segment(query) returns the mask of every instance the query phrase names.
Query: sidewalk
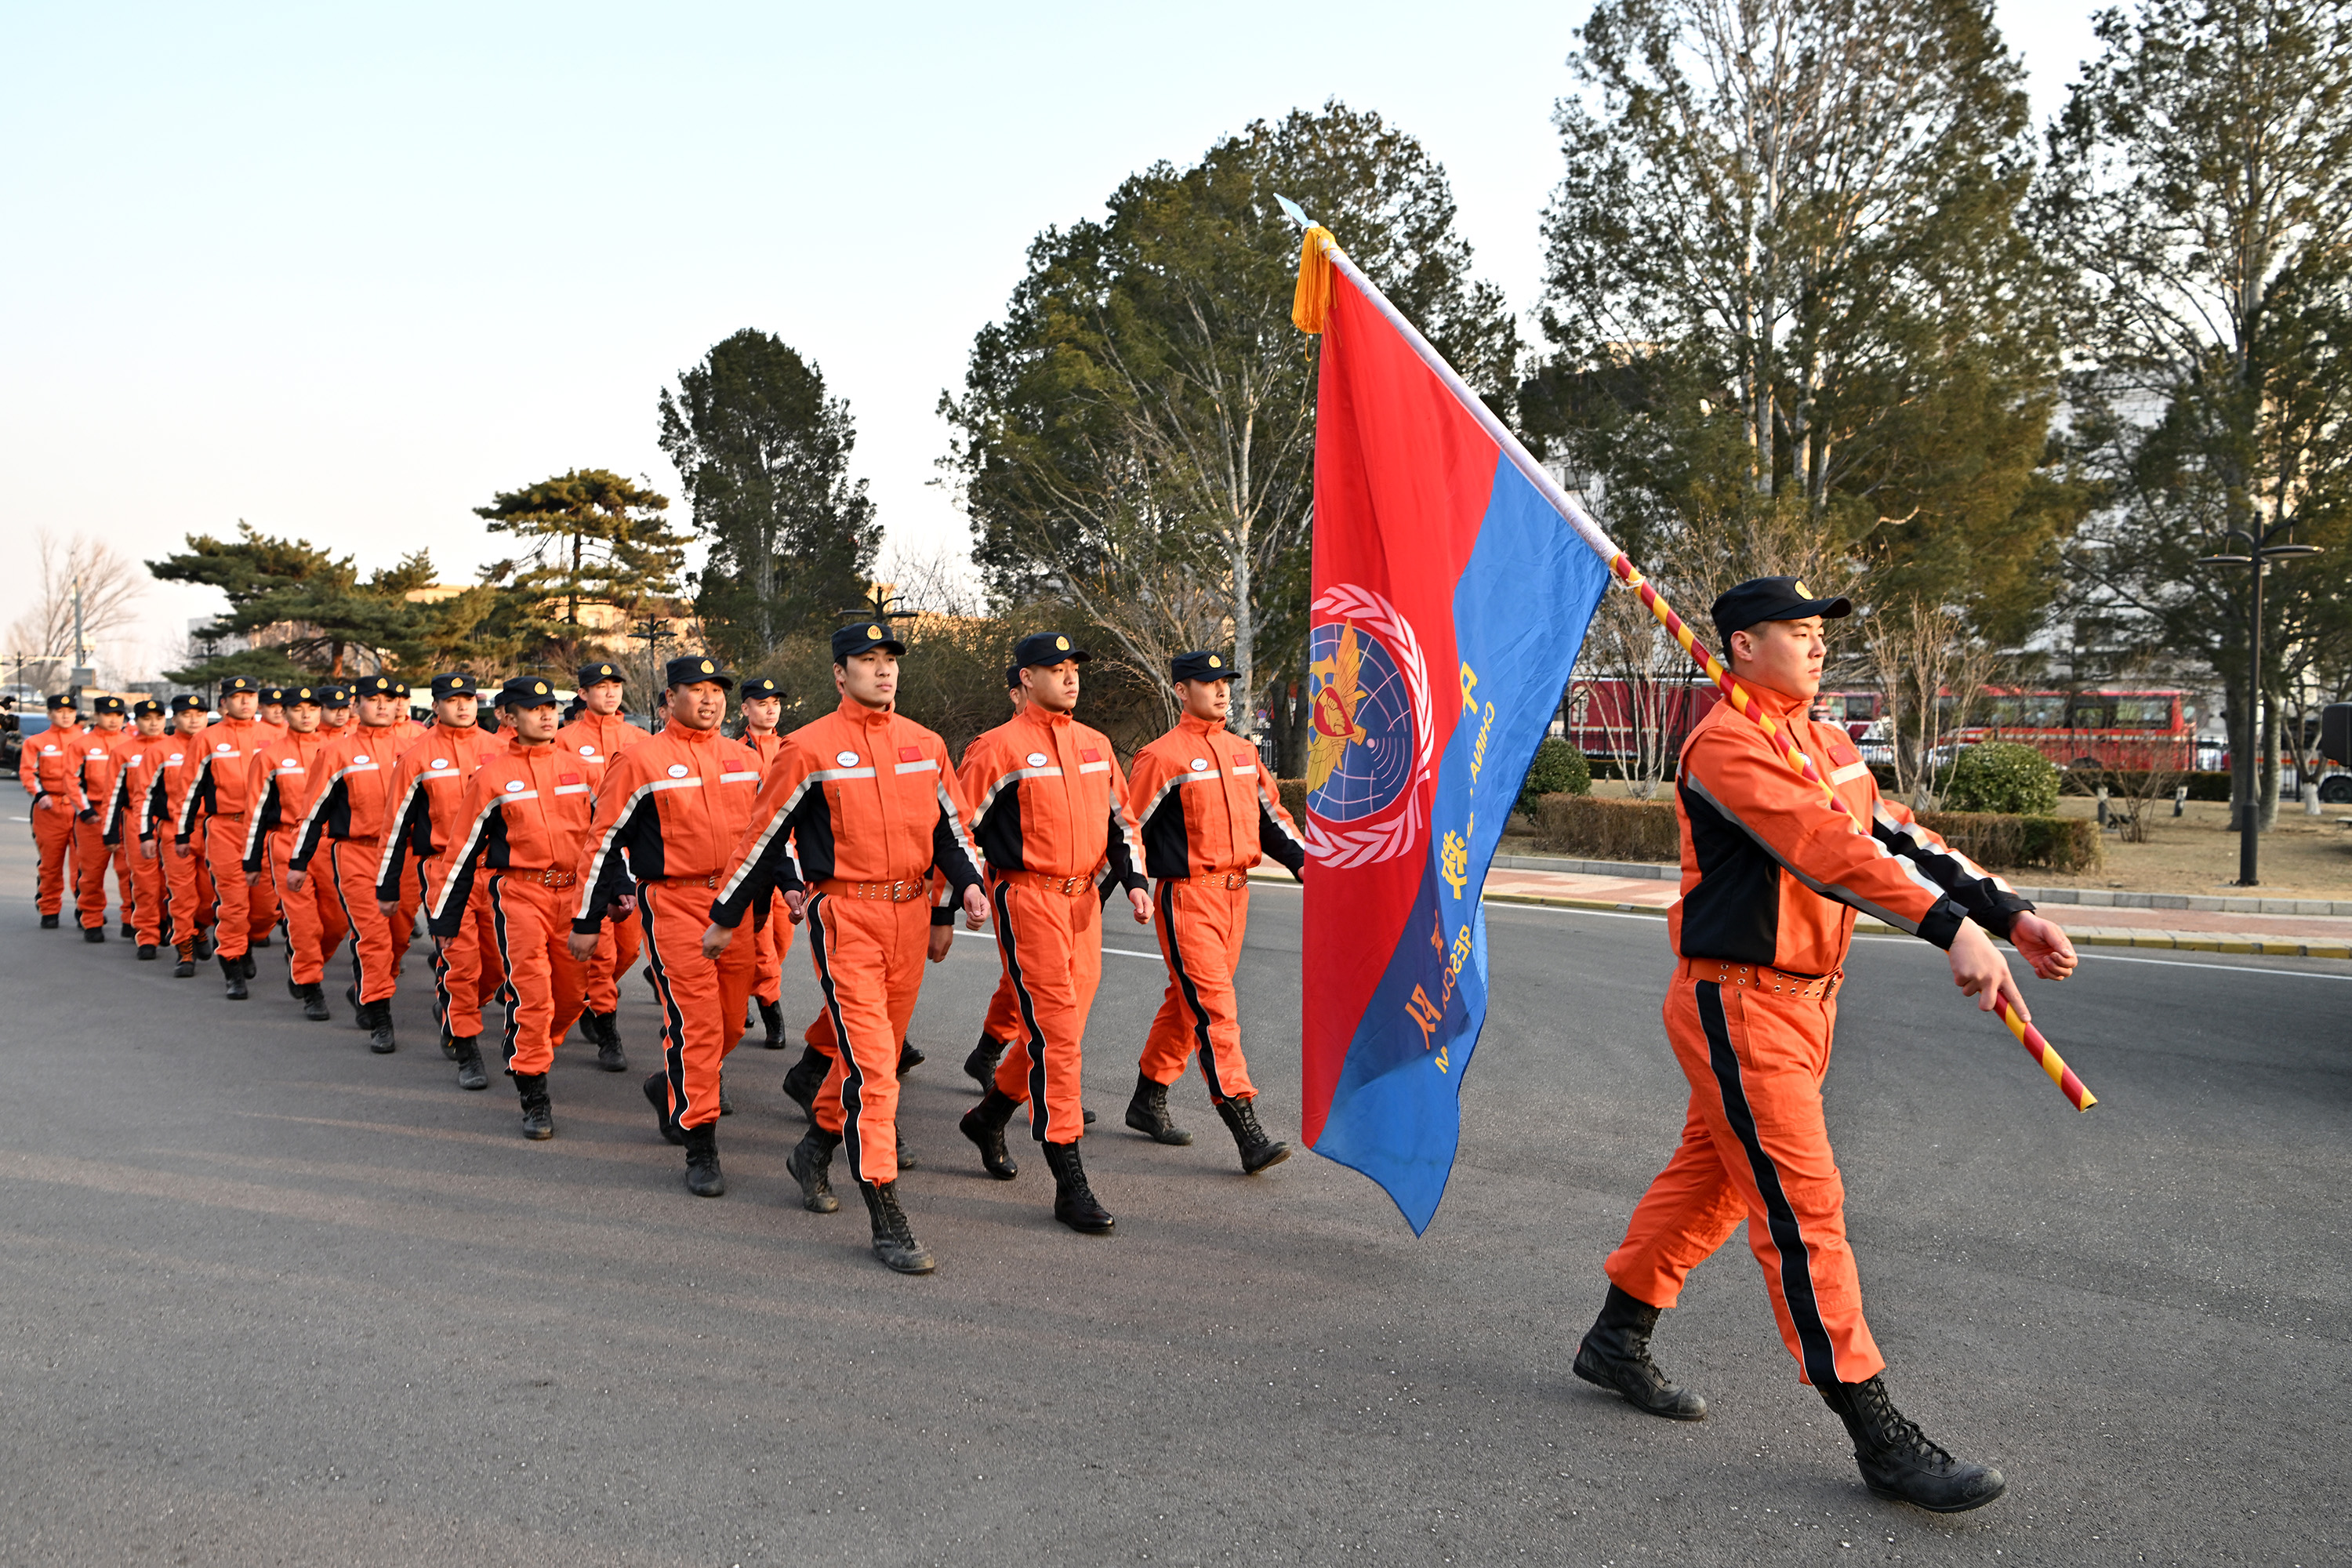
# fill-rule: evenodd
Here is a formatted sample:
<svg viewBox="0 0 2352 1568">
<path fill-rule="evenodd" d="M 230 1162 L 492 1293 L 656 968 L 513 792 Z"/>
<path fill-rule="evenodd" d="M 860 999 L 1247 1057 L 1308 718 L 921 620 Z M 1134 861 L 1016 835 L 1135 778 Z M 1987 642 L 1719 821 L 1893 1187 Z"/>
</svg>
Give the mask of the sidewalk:
<svg viewBox="0 0 2352 1568">
<path fill-rule="evenodd" d="M 2271 900 L 2280 910 L 2200 907 L 2210 905 L 2259 906 L 2266 900 L 2161 895 L 2134 895 L 2135 908 L 2076 901 L 2077 889 L 2042 889 L 2020 886 L 2018 891 L 2044 908 L 2077 944 L 2352 960 L 2352 903 L 2323 904 L 2314 900 Z M 1678 871 L 1672 867 L 1498 856 L 1484 888 L 1486 900 L 1662 916 L 1679 898 Z M 1856 921 L 1860 933 L 1889 933 L 1895 929 L 1866 916 Z"/>
</svg>

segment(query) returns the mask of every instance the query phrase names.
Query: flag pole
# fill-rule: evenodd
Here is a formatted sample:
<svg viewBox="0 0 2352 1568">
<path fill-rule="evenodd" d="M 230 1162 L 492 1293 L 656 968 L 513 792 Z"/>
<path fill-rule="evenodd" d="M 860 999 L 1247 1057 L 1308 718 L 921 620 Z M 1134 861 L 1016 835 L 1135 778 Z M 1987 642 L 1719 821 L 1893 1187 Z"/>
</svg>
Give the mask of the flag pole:
<svg viewBox="0 0 2352 1568">
<path fill-rule="evenodd" d="M 1787 730 L 1765 713 L 1726 667 L 1717 659 L 1574 497 L 1570 497 L 1416 328 L 1352 260 L 1328 230 L 1314 223 L 1296 203 L 1277 195 L 1281 210 L 1305 231 L 1299 298 L 1293 318 L 1304 331 L 1320 331 L 1322 300 L 1309 305 L 1311 260 L 1318 258 L 1341 273 L 1397 332 L 1564 521 L 1606 563 L 1613 577 L 1631 589 L 1738 710 L 1756 721 L 1792 772 L 1816 785 L 1860 833 L 1867 831 Z M 2000 1005 L 2000 1018 L 2021 1045 L 2079 1111 L 2086 1111 L 2097 1101 L 2042 1034 L 2004 999 Z M 1311 326 L 1305 313 L 1316 311 Z"/>
</svg>

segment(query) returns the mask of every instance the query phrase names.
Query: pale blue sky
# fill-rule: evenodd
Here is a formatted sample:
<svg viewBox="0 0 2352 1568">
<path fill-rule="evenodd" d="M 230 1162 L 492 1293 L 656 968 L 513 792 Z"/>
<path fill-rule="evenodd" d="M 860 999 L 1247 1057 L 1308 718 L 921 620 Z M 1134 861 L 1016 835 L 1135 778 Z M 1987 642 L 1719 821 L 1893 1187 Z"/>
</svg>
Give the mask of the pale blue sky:
<svg viewBox="0 0 2352 1568">
<path fill-rule="evenodd" d="M 746 324 L 774 331 L 817 361 L 859 419 L 856 471 L 869 479 L 894 544 L 961 551 L 962 523 L 933 480 L 947 433 L 933 413 L 978 328 L 1001 308 L 1039 228 L 1093 213 L 1122 175 L 1160 157 L 1184 162 L 1245 121 L 1336 96 L 1411 130 L 1449 170 L 1480 268 L 1526 310 L 1539 288 L 1538 214 L 1559 169 L 1549 118 L 1585 0 L 1561 5 L 136 5 L 21 2 L 0 12 L 0 559 L 20 563 L 37 528 L 97 533 L 141 558 L 238 520 L 355 552 L 366 567 L 424 545 L 450 581 L 501 553 L 468 510 L 493 493 L 577 465 L 642 473 L 676 497 L 676 478 L 654 442 L 656 391 L 716 340 Z M 2031 69 L 2037 113 L 2053 110 L 2090 39 L 2087 5 L 2001 5 L 2002 23 Z M 158 648 L 209 596 L 177 588 L 150 595 Z M 0 629 L 31 597 L 25 573 L 0 573 Z"/>
</svg>

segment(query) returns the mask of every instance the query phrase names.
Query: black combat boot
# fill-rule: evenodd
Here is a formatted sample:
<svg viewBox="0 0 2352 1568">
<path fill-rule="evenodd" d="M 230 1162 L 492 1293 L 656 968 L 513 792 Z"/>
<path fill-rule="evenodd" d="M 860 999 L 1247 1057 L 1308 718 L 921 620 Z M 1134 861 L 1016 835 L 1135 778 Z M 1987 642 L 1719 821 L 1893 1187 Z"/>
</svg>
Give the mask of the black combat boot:
<svg viewBox="0 0 2352 1568">
<path fill-rule="evenodd" d="M 757 1007 L 764 1030 L 761 1045 L 766 1048 L 773 1050 L 784 1049 L 789 1043 L 784 1033 L 782 1016 L 780 1003 L 758 999 Z"/>
<path fill-rule="evenodd" d="M 985 1090 L 992 1086 L 995 1070 L 1008 1045 L 983 1033 L 965 1061 L 963 1070 Z"/>
<path fill-rule="evenodd" d="M 784 1093 L 814 1121 L 814 1101 L 831 1068 L 831 1059 L 814 1047 L 804 1047 L 803 1054 L 784 1077 L 782 1087 Z"/>
<path fill-rule="evenodd" d="M 1174 1124 L 1167 1105 L 1167 1087 L 1139 1072 L 1137 1086 L 1126 1112 L 1125 1124 L 1163 1144 L 1177 1146 L 1190 1145 L 1193 1135 Z"/>
<path fill-rule="evenodd" d="M 189 978 L 194 976 L 195 966 L 194 942 L 184 942 L 175 944 L 177 958 L 173 971 L 173 978 Z"/>
<path fill-rule="evenodd" d="M 615 1073 L 626 1071 L 627 1062 L 618 1033 L 615 1012 L 600 1013 L 586 1009 L 582 1016 L 582 1031 L 597 1048 L 597 1066 L 604 1070 Z"/>
<path fill-rule="evenodd" d="M 445 1058 L 453 1062 L 457 1059 L 460 1054 L 456 1038 L 444 1022 L 440 1034 L 440 1047 Z"/>
<path fill-rule="evenodd" d="M 224 975 L 226 984 L 225 997 L 229 1000 L 242 1001 L 248 999 L 249 994 L 241 959 L 222 956 L 217 961 Z"/>
<path fill-rule="evenodd" d="M 124 939 L 131 939 L 135 934 L 134 923 L 127 920 L 120 923 L 119 935 Z"/>
<path fill-rule="evenodd" d="M 247 980 L 257 978 L 257 964 L 249 949 L 240 961 L 243 977 Z"/>
<path fill-rule="evenodd" d="M 1949 1513 L 1969 1510 L 1997 1500 L 2005 1491 L 2005 1479 L 1997 1468 L 1960 1460 L 1925 1436 L 1920 1428 L 1895 1408 L 1878 1375 L 1858 1384 L 1837 1383 L 1821 1386 L 1818 1392 L 1844 1424 L 1853 1442 L 1858 1466 L 1868 1490 L 1877 1497 L 1906 1502 L 1931 1511 Z"/>
<path fill-rule="evenodd" d="M 931 1255 L 913 1235 L 909 1222 L 898 1200 L 896 1181 L 888 1183 L 860 1183 L 872 1222 L 872 1248 L 878 1258 L 896 1272 L 924 1275 L 936 1268 Z"/>
<path fill-rule="evenodd" d="M 514 1074 L 521 1111 L 520 1131 L 525 1138 L 535 1141 L 550 1140 L 554 1134 L 551 1118 L 551 1106 L 546 1085 L 546 1074 Z"/>
<path fill-rule="evenodd" d="M 52 930 L 60 929 L 60 916 L 56 914 L 42 914 L 39 920 L 39 927 L 43 930 Z"/>
<path fill-rule="evenodd" d="M 108 940 L 105 929 L 101 924 L 83 927 L 83 938 L 86 943 L 103 943 Z"/>
<path fill-rule="evenodd" d="M 837 1211 L 839 1205 L 829 1185 L 829 1163 L 842 1137 L 813 1126 L 799 1143 L 786 1154 L 786 1169 L 800 1184 L 803 1206 L 811 1212 L 826 1214 Z"/>
<path fill-rule="evenodd" d="M 1263 1130 L 1255 1114 L 1255 1096 L 1244 1098 L 1229 1098 L 1218 1102 L 1216 1109 L 1234 1139 L 1244 1173 L 1254 1174 L 1287 1158 L 1291 1151 L 1287 1142 L 1273 1140 Z"/>
<path fill-rule="evenodd" d="M 1045 1160 L 1055 1179 L 1055 1217 L 1073 1229 L 1089 1235 L 1108 1235 L 1115 1229 L 1115 1219 L 1099 1203 L 1092 1193 L 1076 1142 L 1065 1144 L 1047 1142 L 1043 1145 Z"/>
<path fill-rule="evenodd" d="M 684 1144 L 683 1131 L 669 1108 L 667 1078 L 665 1073 L 656 1072 L 644 1080 L 643 1088 L 646 1098 L 656 1110 L 661 1133 L 665 1140 L 673 1144 Z"/>
<path fill-rule="evenodd" d="M 960 1123 L 961 1130 L 979 1149 L 985 1171 L 998 1180 L 1013 1180 L 1019 1169 L 1006 1149 L 1004 1131 L 1018 1103 L 992 1085 L 980 1103 L 963 1115 Z"/>
<path fill-rule="evenodd" d="M 149 943 L 140 943 L 136 951 L 136 958 L 140 961 L 154 961 L 158 955 L 157 944 Z"/>
<path fill-rule="evenodd" d="M 1571 1367 L 1576 1377 L 1618 1394 L 1637 1409 L 1669 1419 L 1697 1422 L 1706 1416 L 1704 1398 L 1671 1384 L 1652 1360 L 1648 1346 L 1662 1310 L 1645 1304 L 1612 1283 L 1598 1318 L 1580 1343 Z"/>
<path fill-rule="evenodd" d="M 896 1067 L 896 1077 L 902 1079 L 912 1070 L 928 1058 L 925 1052 L 914 1047 L 903 1038 Z"/>
<path fill-rule="evenodd" d="M 194 940 L 194 955 L 199 962 L 209 961 L 215 956 L 215 949 L 212 927 L 199 927 Z"/>
<path fill-rule="evenodd" d="M 369 1032 L 369 1049 L 375 1054 L 392 1054 L 396 1047 L 389 998 L 365 1005 L 370 1013 L 365 1025 Z"/>
<path fill-rule="evenodd" d="M 903 1126 L 894 1128 L 896 1145 L 896 1161 L 901 1172 L 919 1168 L 919 1161 L 909 1150 L 905 1141 Z"/>
<path fill-rule="evenodd" d="M 315 982 L 295 987 L 297 998 L 300 1003 L 303 1018 L 311 1021 L 328 1021 L 331 1017 L 331 1012 L 325 997 L 322 984 Z"/>
<path fill-rule="evenodd" d="M 696 1127 L 684 1129 L 682 1138 L 687 1152 L 686 1185 L 690 1194 L 702 1197 L 718 1197 L 726 1192 L 726 1184 L 716 1144 L 716 1122 L 707 1122 Z"/>
<path fill-rule="evenodd" d="M 459 1048 L 457 1080 L 459 1088 L 467 1090 L 482 1090 L 488 1088 L 488 1076 L 476 1037 L 458 1037 L 457 1043 Z"/>
</svg>

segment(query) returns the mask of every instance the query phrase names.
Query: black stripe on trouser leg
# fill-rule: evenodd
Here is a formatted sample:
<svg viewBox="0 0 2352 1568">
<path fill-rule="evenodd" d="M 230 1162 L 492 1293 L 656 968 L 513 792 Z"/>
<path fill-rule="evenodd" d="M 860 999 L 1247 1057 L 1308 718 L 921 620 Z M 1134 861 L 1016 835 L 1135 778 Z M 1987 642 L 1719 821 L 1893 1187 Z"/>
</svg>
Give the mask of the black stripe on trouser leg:
<svg viewBox="0 0 2352 1568">
<path fill-rule="evenodd" d="M 1739 1062 L 1731 1046 L 1718 982 L 1697 982 L 1695 987 L 1696 1006 L 1709 1043 L 1710 1062 L 1719 1087 L 1727 1120 L 1745 1148 L 1754 1179 L 1767 1211 L 1769 1233 L 1780 1256 L 1782 1294 L 1798 1337 L 1808 1378 L 1818 1388 L 1839 1381 L 1831 1338 L 1819 1312 L 1811 1274 L 1809 1251 L 1796 1215 L 1784 1193 L 1777 1169 L 1763 1147 L 1743 1089 Z"/>
<path fill-rule="evenodd" d="M 1030 994 L 1022 974 L 1010 911 L 1010 881 L 999 880 L 994 898 L 999 942 L 1005 962 L 1006 973 L 1013 988 L 1021 1019 L 1026 1031 L 1031 1064 L 1028 1085 L 1033 1139 L 1041 1143 L 1046 1142 L 1050 1112 L 1045 1097 L 1045 1043 Z"/>
<path fill-rule="evenodd" d="M 803 913 L 810 929 L 812 957 L 822 992 L 825 1012 L 833 1023 L 837 1057 L 845 1074 L 841 1095 L 845 1121 L 842 1137 L 853 1181 L 865 1182 L 859 1135 L 864 1080 L 838 1002 L 836 979 L 831 966 L 831 948 L 824 921 L 829 899 L 821 893 L 809 896 Z"/>
<path fill-rule="evenodd" d="M 494 874 L 489 879 L 488 897 L 492 911 L 493 929 L 505 977 L 500 987 L 499 999 L 502 1007 L 504 1020 L 502 1033 L 504 1056 L 509 1073 L 518 1045 L 520 993 L 514 980 L 515 970 L 511 955 L 508 924 L 500 894 L 504 879 Z"/>
<path fill-rule="evenodd" d="M 671 1120 L 681 1131 L 688 1106 L 683 1074 L 684 1016 L 672 993 L 667 969 L 654 935 L 656 923 L 650 910 L 651 884 L 640 884 L 639 906 L 644 914 L 641 941 L 656 982 L 656 992 L 663 1010 L 666 1045 L 664 1061 L 671 1093 Z"/>
<path fill-rule="evenodd" d="M 1178 939 L 1173 900 L 1173 880 L 1164 879 L 1160 884 L 1161 931 L 1168 948 L 1169 963 L 1182 1000 L 1192 1016 L 1197 1055 L 1213 1099 L 1221 1103 L 1225 1099 L 1215 1064 L 1208 1018 L 1184 962 Z"/>
<path fill-rule="evenodd" d="M 328 846 L 328 870 L 347 924 L 351 947 L 353 988 L 358 1006 L 366 1004 L 366 976 L 362 956 L 359 924 L 352 912 L 344 891 L 340 864 L 342 841 L 335 840 Z"/>
</svg>

